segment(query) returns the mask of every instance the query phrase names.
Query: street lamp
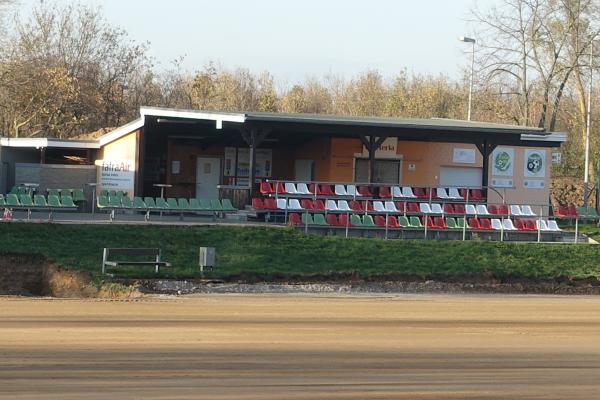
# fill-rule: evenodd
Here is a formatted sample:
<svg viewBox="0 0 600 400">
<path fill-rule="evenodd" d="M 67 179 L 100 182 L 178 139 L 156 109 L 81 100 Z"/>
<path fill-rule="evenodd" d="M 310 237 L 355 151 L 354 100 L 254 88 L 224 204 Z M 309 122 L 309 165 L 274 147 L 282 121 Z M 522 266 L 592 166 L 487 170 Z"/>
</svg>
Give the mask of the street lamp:
<svg viewBox="0 0 600 400">
<path fill-rule="evenodd" d="M 589 163 L 590 141 L 591 117 L 592 86 L 593 70 L 593 50 L 594 38 L 591 37 L 589 47 L 590 45 L 589 61 L 590 73 L 590 78 L 588 92 L 587 114 L 586 119 L 585 153 L 584 178 L 584 205 L 587 210 L 589 199 Z"/>
<path fill-rule="evenodd" d="M 471 62 L 470 84 L 469 86 L 468 107 L 467 120 L 469 121 L 471 120 L 472 96 L 473 85 L 474 65 L 474 58 L 475 46 L 476 40 L 472 38 L 461 36 L 463 37 L 459 37 L 459 41 L 466 43 L 472 43 Z"/>
</svg>

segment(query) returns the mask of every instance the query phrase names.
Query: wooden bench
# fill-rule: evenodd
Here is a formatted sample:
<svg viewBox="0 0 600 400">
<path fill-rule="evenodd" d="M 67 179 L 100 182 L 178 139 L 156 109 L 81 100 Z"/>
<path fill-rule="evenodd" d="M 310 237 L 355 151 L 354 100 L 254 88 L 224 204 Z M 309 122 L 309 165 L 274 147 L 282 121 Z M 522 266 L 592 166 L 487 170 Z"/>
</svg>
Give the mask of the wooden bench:
<svg viewBox="0 0 600 400">
<path fill-rule="evenodd" d="M 170 267 L 171 263 L 161 260 L 161 250 L 156 248 L 104 248 L 103 252 L 102 271 L 104 275 L 106 271 L 106 267 L 118 267 L 126 265 L 133 266 L 139 266 L 154 265 L 156 274 L 159 272 L 159 267 Z M 152 259 L 118 259 L 119 256 L 124 257 L 134 257 L 138 258 L 147 257 Z M 117 259 L 114 258 L 116 255 Z"/>
</svg>

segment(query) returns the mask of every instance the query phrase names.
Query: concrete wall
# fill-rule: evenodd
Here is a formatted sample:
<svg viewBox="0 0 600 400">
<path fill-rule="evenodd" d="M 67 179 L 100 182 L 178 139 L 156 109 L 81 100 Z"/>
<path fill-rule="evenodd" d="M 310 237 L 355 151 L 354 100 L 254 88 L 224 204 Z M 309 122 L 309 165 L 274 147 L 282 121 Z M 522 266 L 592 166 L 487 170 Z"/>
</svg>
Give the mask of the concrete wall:
<svg viewBox="0 0 600 400">
<path fill-rule="evenodd" d="M 0 193 L 6 193 L 16 184 L 15 179 L 15 167 L 16 163 L 40 163 L 40 150 L 31 148 L 5 147 L 0 147 Z"/>
</svg>

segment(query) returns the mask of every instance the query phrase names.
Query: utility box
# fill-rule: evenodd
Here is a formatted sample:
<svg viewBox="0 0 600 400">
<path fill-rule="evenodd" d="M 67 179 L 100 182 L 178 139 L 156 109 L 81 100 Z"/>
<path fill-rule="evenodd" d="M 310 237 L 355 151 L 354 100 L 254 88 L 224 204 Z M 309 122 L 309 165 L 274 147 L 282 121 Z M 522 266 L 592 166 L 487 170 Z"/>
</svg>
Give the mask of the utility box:
<svg viewBox="0 0 600 400">
<path fill-rule="evenodd" d="M 205 267 L 212 270 L 215 264 L 216 253 L 215 248 L 211 247 L 199 247 L 199 263 L 200 269 L 203 273 Z"/>
</svg>

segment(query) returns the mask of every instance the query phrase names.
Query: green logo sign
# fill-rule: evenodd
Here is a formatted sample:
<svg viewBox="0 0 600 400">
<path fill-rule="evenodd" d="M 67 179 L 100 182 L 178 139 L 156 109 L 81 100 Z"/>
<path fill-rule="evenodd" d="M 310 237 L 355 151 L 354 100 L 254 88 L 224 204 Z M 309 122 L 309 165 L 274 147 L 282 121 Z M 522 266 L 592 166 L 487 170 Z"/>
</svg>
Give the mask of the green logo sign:
<svg viewBox="0 0 600 400">
<path fill-rule="evenodd" d="M 526 167 L 528 171 L 532 174 L 538 174 L 542 169 L 543 165 L 543 161 L 541 155 L 537 153 L 530 153 L 527 160 L 527 165 Z"/>
<path fill-rule="evenodd" d="M 508 171 L 511 166 L 511 158 L 509 154 L 505 151 L 500 151 L 496 156 L 494 160 L 494 165 L 495 169 L 499 171 L 504 172 Z"/>
</svg>

